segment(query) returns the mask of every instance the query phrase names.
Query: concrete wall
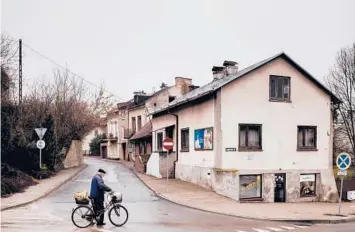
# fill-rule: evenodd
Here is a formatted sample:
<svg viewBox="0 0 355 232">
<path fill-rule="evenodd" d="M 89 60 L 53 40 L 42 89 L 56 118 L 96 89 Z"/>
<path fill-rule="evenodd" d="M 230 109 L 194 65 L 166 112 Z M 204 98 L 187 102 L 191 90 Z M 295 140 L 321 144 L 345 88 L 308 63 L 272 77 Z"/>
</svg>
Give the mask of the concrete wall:
<svg viewBox="0 0 355 232">
<path fill-rule="evenodd" d="M 160 162 L 159 153 L 152 153 L 148 161 L 147 166 L 147 171 L 146 173 L 153 176 L 158 178 L 162 178 L 162 175 L 160 173 Z"/>
<path fill-rule="evenodd" d="M 173 179 L 175 170 L 174 169 L 174 162 L 176 159 L 176 154 L 174 153 L 169 153 L 167 156 L 165 152 L 165 154 L 159 154 L 159 168 L 160 174 L 162 178 L 166 178 L 168 174 L 168 177 Z"/>
<path fill-rule="evenodd" d="M 77 140 L 73 140 L 70 147 L 68 151 L 65 159 L 63 163 L 65 168 L 67 168 L 76 167 L 84 164 L 84 158 L 82 152 L 82 145 L 81 141 Z"/>
</svg>

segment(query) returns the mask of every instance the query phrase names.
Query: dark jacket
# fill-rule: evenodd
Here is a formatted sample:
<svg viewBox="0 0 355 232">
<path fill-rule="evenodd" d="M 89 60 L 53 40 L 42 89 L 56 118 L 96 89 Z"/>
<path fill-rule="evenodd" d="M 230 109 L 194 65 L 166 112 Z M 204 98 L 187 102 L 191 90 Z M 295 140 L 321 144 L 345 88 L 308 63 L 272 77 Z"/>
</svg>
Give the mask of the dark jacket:
<svg viewBox="0 0 355 232">
<path fill-rule="evenodd" d="M 102 178 L 99 174 L 96 174 L 92 179 L 91 185 L 90 196 L 92 198 L 97 201 L 104 201 L 104 194 L 105 190 L 106 192 L 113 191 L 108 186 L 104 184 L 104 182 Z"/>
</svg>

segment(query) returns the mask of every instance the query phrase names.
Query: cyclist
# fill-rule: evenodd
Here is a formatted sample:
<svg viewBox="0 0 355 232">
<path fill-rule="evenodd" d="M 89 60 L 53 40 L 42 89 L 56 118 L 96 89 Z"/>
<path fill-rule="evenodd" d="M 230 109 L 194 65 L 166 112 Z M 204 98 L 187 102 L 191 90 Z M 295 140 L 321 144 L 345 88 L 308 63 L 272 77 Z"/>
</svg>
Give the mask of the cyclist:
<svg viewBox="0 0 355 232">
<path fill-rule="evenodd" d="M 111 192 L 112 190 L 111 188 L 104 184 L 103 178 L 106 173 L 103 169 L 99 169 L 97 174 L 92 178 L 91 184 L 90 197 L 91 197 L 93 201 L 93 205 L 95 212 L 99 212 L 100 210 L 104 210 L 104 192 Z M 104 220 L 104 213 L 102 213 L 97 223 L 97 226 L 101 226 L 105 225 Z"/>
</svg>

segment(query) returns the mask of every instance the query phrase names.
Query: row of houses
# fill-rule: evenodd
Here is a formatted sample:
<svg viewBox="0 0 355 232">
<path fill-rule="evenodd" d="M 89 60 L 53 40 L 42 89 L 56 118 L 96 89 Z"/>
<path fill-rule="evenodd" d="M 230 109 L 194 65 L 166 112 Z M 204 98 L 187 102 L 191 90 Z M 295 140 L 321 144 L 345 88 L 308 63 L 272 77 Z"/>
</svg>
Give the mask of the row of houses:
<svg viewBox="0 0 355 232">
<path fill-rule="evenodd" d="M 197 184 L 238 201 L 289 202 L 320 201 L 336 201 L 338 196 L 332 168 L 333 122 L 332 108 L 341 102 L 338 98 L 285 53 L 281 53 L 250 66 L 242 70 L 238 70 L 238 62 L 225 61 L 222 66 L 213 66 L 210 80 L 206 85 L 199 87 L 193 85 L 191 79 L 176 76 L 174 86 L 162 85 L 160 90 L 152 94 L 137 91 L 130 101 L 119 103 L 116 109 L 108 115 L 107 126 L 108 138 L 101 145 L 101 157 L 134 161 L 136 170 L 160 178 L 175 178 Z M 163 140 L 168 137 L 174 140 L 173 149 L 168 151 L 163 148 Z"/>
</svg>

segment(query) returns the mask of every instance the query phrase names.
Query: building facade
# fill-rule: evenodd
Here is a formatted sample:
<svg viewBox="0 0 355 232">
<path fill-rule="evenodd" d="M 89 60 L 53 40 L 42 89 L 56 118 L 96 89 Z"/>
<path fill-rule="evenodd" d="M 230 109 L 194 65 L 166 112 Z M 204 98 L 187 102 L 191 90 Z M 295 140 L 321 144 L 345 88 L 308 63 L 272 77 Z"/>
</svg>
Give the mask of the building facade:
<svg viewBox="0 0 355 232">
<path fill-rule="evenodd" d="M 332 115 L 332 106 L 341 103 L 335 96 L 288 56 L 284 52 L 239 71 L 236 62 L 225 62 L 224 67 L 213 67 L 214 77 L 213 81 L 178 98 L 165 108 L 154 112 L 152 120 L 153 152 L 148 162 L 147 173 L 162 178 L 167 168 L 169 176 L 201 185 L 218 193 L 239 201 L 290 202 L 313 201 L 337 201 L 337 190 L 334 179 L 332 165 L 333 120 Z M 175 145 L 172 151 L 163 151 L 162 140 L 166 137 L 172 137 Z"/>
</svg>

